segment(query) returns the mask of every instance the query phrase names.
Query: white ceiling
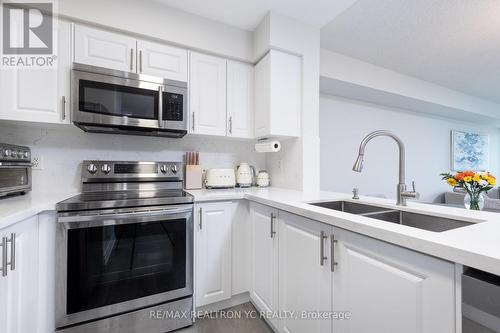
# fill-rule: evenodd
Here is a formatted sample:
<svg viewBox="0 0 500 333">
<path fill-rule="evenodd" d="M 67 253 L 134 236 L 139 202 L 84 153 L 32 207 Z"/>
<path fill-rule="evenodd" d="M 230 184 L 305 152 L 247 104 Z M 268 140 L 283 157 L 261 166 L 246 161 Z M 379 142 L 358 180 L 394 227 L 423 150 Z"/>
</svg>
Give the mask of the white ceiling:
<svg viewBox="0 0 500 333">
<path fill-rule="evenodd" d="M 321 47 L 405 74 L 442 85 L 477 96 L 500 102 L 500 1 L 496 0 L 359 0 L 321 30 Z"/>
<path fill-rule="evenodd" d="M 269 10 L 310 24 L 319 28 L 330 21 L 356 0 L 245 0 L 247 1 L 237 0 L 153 0 L 164 5 L 214 20 L 236 27 L 246 30 L 253 31 Z"/>
</svg>

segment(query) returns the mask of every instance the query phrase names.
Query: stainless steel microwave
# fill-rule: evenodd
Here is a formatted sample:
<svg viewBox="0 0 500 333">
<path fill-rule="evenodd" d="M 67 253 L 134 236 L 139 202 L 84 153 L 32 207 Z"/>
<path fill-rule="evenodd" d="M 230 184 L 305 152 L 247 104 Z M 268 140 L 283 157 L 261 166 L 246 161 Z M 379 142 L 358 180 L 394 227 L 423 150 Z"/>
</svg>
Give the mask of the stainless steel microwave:
<svg viewBox="0 0 500 333">
<path fill-rule="evenodd" d="M 133 73 L 119 71 L 74 63 L 72 74 L 72 122 L 86 132 L 125 134 L 171 137 L 179 138 L 184 136 L 187 132 L 188 125 L 187 116 L 187 83 Z"/>
</svg>

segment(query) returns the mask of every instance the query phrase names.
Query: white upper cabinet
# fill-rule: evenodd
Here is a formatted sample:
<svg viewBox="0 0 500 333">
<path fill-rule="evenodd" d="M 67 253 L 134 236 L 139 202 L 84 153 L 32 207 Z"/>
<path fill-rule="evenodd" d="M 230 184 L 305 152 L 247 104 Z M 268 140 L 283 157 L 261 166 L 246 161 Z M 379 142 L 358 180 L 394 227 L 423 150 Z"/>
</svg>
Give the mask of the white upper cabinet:
<svg viewBox="0 0 500 333">
<path fill-rule="evenodd" d="M 54 24 L 55 47 L 57 59 L 53 68 L 25 68 L 21 67 L 1 70 L 0 81 L 0 118 L 9 120 L 39 122 L 44 123 L 69 123 L 70 105 L 71 33 L 71 23 L 63 21 L 59 21 Z"/>
<path fill-rule="evenodd" d="M 137 41 L 138 61 L 138 73 L 160 77 L 180 81 L 187 82 L 188 72 L 188 50 L 147 41 L 139 40 Z"/>
<path fill-rule="evenodd" d="M 198 213 L 196 219 L 197 224 L 196 239 L 196 262 L 195 260 L 196 280 L 195 286 L 196 294 L 196 305 L 197 307 L 224 300 L 230 298 L 232 293 L 231 284 L 231 247 L 232 233 L 231 222 L 233 206 L 231 202 L 216 202 L 214 203 L 205 203 L 197 205 Z"/>
<path fill-rule="evenodd" d="M 333 278 L 331 262 L 331 236 L 333 228 L 327 225 L 285 212 L 279 211 L 279 304 L 281 312 L 292 311 L 297 314 L 306 312 L 329 313 L 333 310 L 332 302 Z M 332 333 L 332 321 L 327 319 L 301 318 L 299 314 L 298 318 L 285 317 L 280 322 L 279 331 L 283 333 Z"/>
<path fill-rule="evenodd" d="M 350 320 L 334 320 L 334 333 L 404 332 L 409 333 L 455 333 L 455 271 L 454 264 L 364 236 L 347 231 L 337 231 L 338 242 L 335 248 L 335 258 L 338 263 L 334 275 L 334 303 L 336 311 L 350 311 L 352 315 Z"/>
<path fill-rule="evenodd" d="M 151 42 L 139 39 L 129 36 L 82 25 L 76 25 L 75 30 L 75 62 L 99 67 L 155 76 L 168 79 L 186 82 L 188 77 L 188 50 L 158 43 Z"/>
<path fill-rule="evenodd" d="M 190 133 L 221 136 L 226 136 L 226 61 L 225 59 L 194 52 L 190 52 L 190 78 L 189 82 L 190 88 L 190 104 Z"/>
<path fill-rule="evenodd" d="M 227 61 L 227 132 L 228 136 L 242 138 L 253 138 L 254 125 L 253 120 L 254 109 L 253 111 L 254 97 L 253 93 L 254 87 L 254 69 L 252 65 L 234 61 Z"/>
<path fill-rule="evenodd" d="M 90 65 L 117 70 L 123 71 L 136 72 L 136 39 L 132 37 L 82 25 L 75 25 L 75 62 Z"/>
<path fill-rule="evenodd" d="M 250 296 L 257 308 L 261 311 L 278 312 L 278 276 L 279 272 L 278 233 L 278 211 L 270 207 L 258 204 L 252 202 L 250 211 L 252 232 L 251 233 L 252 241 L 251 246 L 252 268 L 252 279 Z M 279 325 L 277 318 L 271 318 L 270 322 L 276 329 Z"/>
<path fill-rule="evenodd" d="M 275 50 L 271 50 L 255 67 L 255 135 L 257 138 L 268 137 L 297 137 L 301 135 L 302 83 L 302 62 L 300 57 Z"/>
</svg>

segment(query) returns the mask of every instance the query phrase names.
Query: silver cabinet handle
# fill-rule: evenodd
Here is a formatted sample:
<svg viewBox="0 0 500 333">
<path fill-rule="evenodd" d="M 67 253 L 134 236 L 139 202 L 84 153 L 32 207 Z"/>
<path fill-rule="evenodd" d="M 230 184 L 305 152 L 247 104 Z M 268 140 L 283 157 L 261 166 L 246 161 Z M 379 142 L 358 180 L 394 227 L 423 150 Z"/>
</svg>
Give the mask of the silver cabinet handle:
<svg viewBox="0 0 500 333">
<path fill-rule="evenodd" d="M 142 50 L 140 50 L 139 53 L 139 70 L 142 74 Z"/>
<path fill-rule="evenodd" d="M 230 116 L 229 119 L 229 134 L 232 134 L 233 130 L 233 125 L 232 116 Z"/>
<path fill-rule="evenodd" d="M 335 239 L 335 235 L 333 233 L 331 236 L 331 272 L 335 272 L 335 268 L 338 264 L 335 260 L 335 245 L 339 242 Z"/>
<path fill-rule="evenodd" d="M 61 118 L 62 116 L 62 121 L 65 121 L 66 117 L 66 97 L 64 96 L 62 96 L 62 111 Z"/>
<path fill-rule="evenodd" d="M 320 266 L 324 266 L 324 263 L 327 258 L 325 255 L 325 241 L 327 238 L 326 233 L 323 231 L 321 231 L 320 234 Z"/>
<path fill-rule="evenodd" d="M 16 262 L 15 263 L 16 241 L 16 235 L 15 233 L 11 233 L 11 235 L 10 240 L 8 240 L 6 241 L 11 243 L 11 256 L 9 264 L 10 265 L 10 269 L 11 271 L 15 270 Z"/>
<path fill-rule="evenodd" d="M 133 61 L 134 57 L 133 54 L 134 50 L 135 49 L 131 48 L 130 55 L 131 59 L 130 60 L 130 70 L 132 73 L 133 69 Z"/>
<path fill-rule="evenodd" d="M 195 129 L 195 114 L 196 113 L 192 112 L 192 130 L 194 133 Z"/>
<path fill-rule="evenodd" d="M 202 223 L 202 218 L 203 214 L 202 207 L 200 207 L 199 210 L 199 228 L 201 231 L 203 226 Z"/>
<path fill-rule="evenodd" d="M 274 221 L 276 217 L 273 212 L 272 214 L 271 212 L 270 221 L 270 237 L 273 238 L 276 233 L 276 231 L 274 229 Z"/>
<path fill-rule="evenodd" d="M 3 277 L 7 276 L 7 239 L 6 237 L 2 237 L 2 241 L 0 244 L 0 245 L 2 248 L 2 256 L 1 254 L 2 260 L 2 264 L 0 270 L 2 274 Z"/>
</svg>

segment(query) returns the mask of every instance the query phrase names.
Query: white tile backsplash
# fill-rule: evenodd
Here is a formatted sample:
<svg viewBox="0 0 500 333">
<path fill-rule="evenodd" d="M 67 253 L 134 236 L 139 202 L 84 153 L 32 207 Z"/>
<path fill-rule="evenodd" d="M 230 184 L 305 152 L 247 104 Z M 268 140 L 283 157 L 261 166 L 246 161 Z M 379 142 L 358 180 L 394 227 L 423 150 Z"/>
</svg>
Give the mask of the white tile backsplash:
<svg viewBox="0 0 500 333">
<path fill-rule="evenodd" d="M 0 142 L 24 145 L 31 147 L 33 155 L 41 156 L 43 161 L 42 170 L 33 170 L 33 192 L 40 193 L 56 193 L 76 191 L 80 190 L 81 161 L 88 159 L 105 160 L 124 160 L 178 161 L 182 161 L 185 151 L 200 151 L 200 162 L 203 168 L 235 168 L 238 163 L 244 161 L 256 166 L 257 170 L 266 167 L 266 155 L 254 152 L 254 141 L 240 141 L 223 137 L 219 138 L 202 136 L 187 136 L 181 139 L 99 134 L 86 133 L 71 125 L 37 125 L 13 123 L 0 123 Z"/>
</svg>

